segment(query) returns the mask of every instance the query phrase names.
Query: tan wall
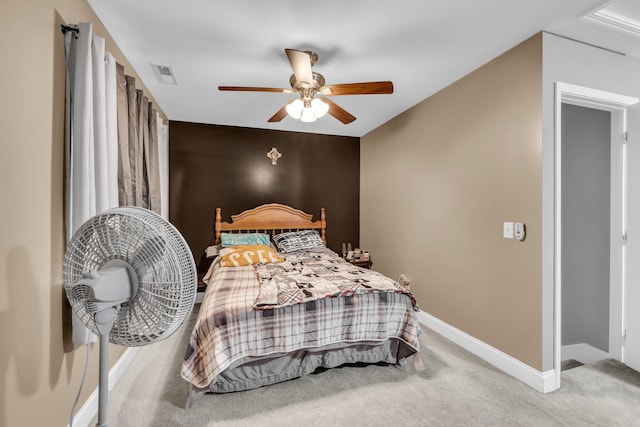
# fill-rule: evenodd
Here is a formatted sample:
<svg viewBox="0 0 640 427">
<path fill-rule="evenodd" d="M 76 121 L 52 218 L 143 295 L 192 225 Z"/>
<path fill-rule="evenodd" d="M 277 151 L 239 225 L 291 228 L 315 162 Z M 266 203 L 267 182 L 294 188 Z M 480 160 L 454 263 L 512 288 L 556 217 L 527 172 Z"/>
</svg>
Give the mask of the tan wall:
<svg viewBox="0 0 640 427">
<path fill-rule="evenodd" d="M 539 34 L 519 45 L 362 138 L 361 145 L 361 246 L 371 251 L 376 269 L 392 277 L 407 273 L 421 309 L 488 344 L 537 369 L 542 367 L 541 258 L 541 137 L 542 91 L 542 38 Z M 525 222 L 528 234 L 524 242 L 502 239 L 503 221 Z"/>
<path fill-rule="evenodd" d="M 136 76 L 85 0 L 3 0 L 0 4 L 0 53 L 1 57 L 0 90 L 2 97 L 0 108 L 0 340 L 0 426 L 61 426 L 67 424 L 69 411 L 77 391 L 84 365 L 85 348 L 65 353 L 63 342 L 63 318 L 64 304 L 62 265 L 64 251 L 63 206 L 64 87 L 65 83 L 64 46 L 60 23 L 93 22 L 94 33 L 107 38 L 107 48 L 125 68 L 128 74 Z M 97 346 L 93 346 L 90 370 L 79 407 L 97 386 Z M 122 353 L 125 348 L 111 346 L 112 364 Z"/>
</svg>

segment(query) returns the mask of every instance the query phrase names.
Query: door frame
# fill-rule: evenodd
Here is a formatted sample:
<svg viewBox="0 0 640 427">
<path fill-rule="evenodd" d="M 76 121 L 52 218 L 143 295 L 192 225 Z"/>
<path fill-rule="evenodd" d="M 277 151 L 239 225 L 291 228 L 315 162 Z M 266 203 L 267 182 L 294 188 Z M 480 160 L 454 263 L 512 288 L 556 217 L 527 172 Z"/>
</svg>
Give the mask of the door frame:
<svg viewBox="0 0 640 427">
<path fill-rule="evenodd" d="M 624 246 L 620 244 L 627 227 L 626 190 L 626 146 L 624 138 L 627 131 L 627 109 L 640 101 L 638 98 L 561 82 L 555 82 L 555 154 L 554 175 L 555 179 L 554 192 L 554 313 L 554 368 L 557 390 L 561 386 L 561 354 L 562 264 L 561 250 L 562 246 L 562 228 L 561 224 L 562 212 L 562 170 L 561 166 L 562 136 L 562 103 L 574 105 L 611 112 L 611 143 L 612 147 L 611 166 L 611 197 L 610 264 L 619 268 L 610 268 L 610 304 L 609 353 L 612 358 L 622 361 L 622 352 L 624 324 L 624 297 L 626 256 Z"/>
</svg>

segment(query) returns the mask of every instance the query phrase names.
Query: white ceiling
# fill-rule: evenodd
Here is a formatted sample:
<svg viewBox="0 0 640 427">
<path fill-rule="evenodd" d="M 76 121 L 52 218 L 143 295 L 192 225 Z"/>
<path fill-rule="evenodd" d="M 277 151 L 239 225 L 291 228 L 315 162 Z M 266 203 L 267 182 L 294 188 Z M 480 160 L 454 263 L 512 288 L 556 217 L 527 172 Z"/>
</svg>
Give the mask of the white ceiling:
<svg viewBox="0 0 640 427">
<path fill-rule="evenodd" d="M 406 0 L 384 1 L 360 0 L 328 0 L 312 2 L 289 0 L 260 1 L 182 0 L 87 0 L 170 120 L 258 128 L 352 136 L 362 136 L 539 31 L 544 30 L 619 52 L 640 56 L 640 37 L 625 30 L 608 28 L 599 22 L 584 20 L 583 16 L 606 5 L 606 11 L 628 16 L 628 23 L 640 22 L 640 0 L 619 0 L 612 2 L 597 0 Z M 313 123 L 303 123 L 288 117 L 276 124 L 266 121 L 294 95 L 278 93 L 219 92 L 218 85 L 257 86 L 288 88 L 291 69 L 284 48 L 315 51 L 319 58 L 314 70 L 324 74 L 327 84 L 390 80 L 395 84 L 393 95 L 366 95 L 336 96 L 331 99 L 358 118 L 346 126 L 328 115 Z M 172 67 L 178 85 L 159 83 L 151 63 Z"/>
</svg>

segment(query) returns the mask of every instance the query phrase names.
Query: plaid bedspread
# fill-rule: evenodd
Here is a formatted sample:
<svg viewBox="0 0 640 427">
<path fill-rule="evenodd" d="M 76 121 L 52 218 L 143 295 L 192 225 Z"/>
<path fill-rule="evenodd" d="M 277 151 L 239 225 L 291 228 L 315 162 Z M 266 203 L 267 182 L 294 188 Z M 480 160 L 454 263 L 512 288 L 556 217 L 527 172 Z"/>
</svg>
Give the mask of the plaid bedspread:
<svg viewBox="0 0 640 427">
<path fill-rule="evenodd" d="M 338 343 L 380 342 L 390 338 L 398 338 L 419 352 L 419 329 L 414 302 L 410 294 L 396 291 L 384 292 L 356 292 L 337 297 L 314 299 L 277 308 L 264 308 L 257 311 L 254 307 L 260 288 L 255 266 L 237 267 L 221 267 L 215 261 L 205 279 L 208 285 L 194 328 L 191 334 L 181 372 L 182 377 L 198 388 L 205 389 L 231 364 L 244 358 L 287 353 L 306 348 L 316 348 Z M 338 258 L 339 263 L 348 263 Z"/>
</svg>

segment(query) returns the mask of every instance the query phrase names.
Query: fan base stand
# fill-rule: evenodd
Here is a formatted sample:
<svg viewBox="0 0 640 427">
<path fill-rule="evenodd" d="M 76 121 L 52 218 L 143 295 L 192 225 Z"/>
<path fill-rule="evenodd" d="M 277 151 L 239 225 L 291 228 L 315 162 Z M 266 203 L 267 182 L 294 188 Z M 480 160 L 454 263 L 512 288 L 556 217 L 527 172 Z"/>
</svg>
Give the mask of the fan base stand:
<svg viewBox="0 0 640 427">
<path fill-rule="evenodd" d="M 98 412 L 98 421 L 96 425 L 98 427 L 107 427 L 108 425 L 107 421 L 108 409 L 108 379 L 109 371 L 108 367 L 109 333 L 100 335 L 99 367 L 99 394 L 98 399 L 99 403 Z"/>
</svg>

